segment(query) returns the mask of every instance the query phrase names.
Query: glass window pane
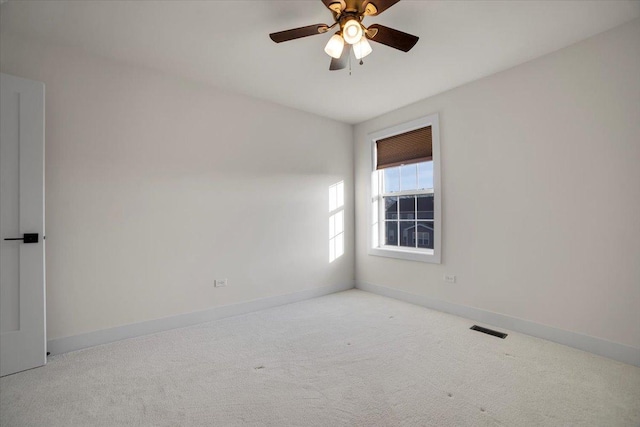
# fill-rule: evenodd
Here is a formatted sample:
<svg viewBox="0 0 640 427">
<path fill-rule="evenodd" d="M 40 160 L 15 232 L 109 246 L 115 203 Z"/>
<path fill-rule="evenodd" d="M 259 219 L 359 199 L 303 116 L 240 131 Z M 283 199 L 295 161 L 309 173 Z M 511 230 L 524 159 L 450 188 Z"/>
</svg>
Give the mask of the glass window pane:
<svg viewBox="0 0 640 427">
<path fill-rule="evenodd" d="M 384 198 L 385 206 L 385 218 L 388 219 L 398 219 L 397 208 L 398 210 L 398 197 L 386 197 Z"/>
<path fill-rule="evenodd" d="M 418 221 L 417 226 L 417 243 L 419 248 L 423 248 L 434 249 L 434 221 Z"/>
<path fill-rule="evenodd" d="M 416 248 L 416 235 L 415 237 L 416 223 L 413 221 L 400 221 L 400 239 L 399 246 L 410 247 Z"/>
<path fill-rule="evenodd" d="M 427 162 L 422 162 L 417 165 L 418 171 L 418 189 L 433 189 L 433 161 L 429 161 Z"/>
<path fill-rule="evenodd" d="M 415 219 L 415 196 L 406 196 L 400 197 L 399 204 L 399 219 Z"/>
<path fill-rule="evenodd" d="M 398 221 L 386 221 L 385 226 L 385 244 L 388 245 L 397 246 L 398 242 L 397 235 Z"/>
<path fill-rule="evenodd" d="M 404 165 L 400 167 L 401 182 L 400 191 L 415 190 L 417 187 L 417 164 L 412 164 L 410 165 Z"/>
<path fill-rule="evenodd" d="M 417 219 L 434 219 L 434 198 L 433 193 L 429 195 L 421 195 L 417 197 Z"/>
<path fill-rule="evenodd" d="M 392 168 L 388 168 L 383 170 L 384 174 L 384 192 L 395 192 L 399 191 L 400 187 L 399 167 L 394 167 Z"/>
</svg>

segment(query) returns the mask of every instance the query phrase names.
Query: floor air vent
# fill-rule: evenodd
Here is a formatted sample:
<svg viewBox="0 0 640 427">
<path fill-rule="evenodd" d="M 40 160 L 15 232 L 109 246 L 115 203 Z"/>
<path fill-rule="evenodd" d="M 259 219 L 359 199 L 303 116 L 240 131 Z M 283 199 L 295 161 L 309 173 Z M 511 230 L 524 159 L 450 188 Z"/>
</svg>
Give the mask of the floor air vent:
<svg viewBox="0 0 640 427">
<path fill-rule="evenodd" d="M 500 332 L 486 328 L 476 325 L 473 325 L 470 329 L 477 331 L 494 336 L 498 337 L 502 339 L 506 338 L 508 334 Z"/>
</svg>

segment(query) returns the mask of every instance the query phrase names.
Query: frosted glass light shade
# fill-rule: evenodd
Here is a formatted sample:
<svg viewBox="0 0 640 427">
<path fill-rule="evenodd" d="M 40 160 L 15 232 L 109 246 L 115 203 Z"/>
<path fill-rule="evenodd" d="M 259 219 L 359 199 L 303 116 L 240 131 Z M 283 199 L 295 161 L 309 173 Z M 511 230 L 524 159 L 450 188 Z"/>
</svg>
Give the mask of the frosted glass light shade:
<svg viewBox="0 0 640 427">
<path fill-rule="evenodd" d="M 344 46 L 344 39 L 338 34 L 334 34 L 330 39 L 326 45 L 324 50 L 327 54 L 333 58 L 338 59 L 342 54 Z"/>
<path fill-rule="evenodd" d="M 358 42 L 361 38 L 363 34 L 362 28 L 359 22 L 354 19 L 349 19 L 344 25 L 342 31 L 344 41 L 352 45 Z"/>
<path fill-rule="evenodd" d="M 354 54 L 357 59 L 362 59 L 368 55 L 372 52 L 372 48 L 365 36 L 362 36 L 359 42 L 358 42 L 353 46 Z"/>
</svg>

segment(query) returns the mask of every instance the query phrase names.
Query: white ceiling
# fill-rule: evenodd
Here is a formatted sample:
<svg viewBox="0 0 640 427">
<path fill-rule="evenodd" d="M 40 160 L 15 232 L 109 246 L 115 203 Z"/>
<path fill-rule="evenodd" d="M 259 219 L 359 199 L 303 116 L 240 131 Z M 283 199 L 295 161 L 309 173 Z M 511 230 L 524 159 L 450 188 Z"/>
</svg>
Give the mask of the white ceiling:
<svg viewBox="0 0 640 427">
<path fill-rule="evenodd" d="M 30 1 L 10 0 L 1 6 L 0 33 L 46 39 L 50 42 L 82 48 L 95 54 L 154 68 L 213 85 L 349 123 L 357 123 L 419 100 L 551 52 L 640 16 L 640 1 L 421 1 L 403 0 L 379 16 L 365 18 L 365 25 L 377 23 L 420 36 L 419 42 L 408 54 L 372 42 L 374 50 L 361 67 L 354 60 L 352 75 L 348 70 L 329 72 L 330 58 L 322 51 L 330 33 L 278 44 L 272 43 L 268 33 L 318 23 L 332 23 L 331 15 L 320 0 L 178 1 Z"/>
</svg>

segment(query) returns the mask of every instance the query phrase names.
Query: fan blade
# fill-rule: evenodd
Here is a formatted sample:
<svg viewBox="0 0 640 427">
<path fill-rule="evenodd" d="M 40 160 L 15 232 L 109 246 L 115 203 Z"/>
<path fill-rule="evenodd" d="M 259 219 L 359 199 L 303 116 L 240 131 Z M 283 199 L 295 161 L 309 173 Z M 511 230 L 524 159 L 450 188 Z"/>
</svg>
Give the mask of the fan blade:
<svg viewBox="0 0 640 427">
<path fill-rule="evenodd" d="M 419 37 L 397 30 L 377 24 L 374 24 L 368 27 L 367 37 L 371 40 L 388 46 L 402 51 L 407 52 L 413 48 L 419 39 Z M 375 31 L 376 31 L 374 35 L 370 35 Z"/>
<path fill-rule="evenodd" d="M 322 1 L 327 8 L 331 10 L 334 14 L 339 15 L 346 7 L 346 5 L 345 0 L 322 0 Z"/>
<path fill-rule="evenodd" d="M 341 57 L 338 59 L 332 58 L 330 65 L 330 69 L 331 71 L 343 69 L 347 66 L 352 49 L 352 45 L 348 44 L 345 44 Z"/>
<path fill-rule="evenodd" d="M 274 42 L 279 43 L 300 38 L 310 36 L 327 32 L 329 27 L 325 24 L 318 24 L 273 33 L 269 35 Z"/>
<path fill-rule="evenodd" d="M 400 1 L 401 0 L 365 0 L 362 5 L 362 9 L 365 15 L 370 16 L 376 16 L 380 14 L 386 10 Z"/>
</svg>

